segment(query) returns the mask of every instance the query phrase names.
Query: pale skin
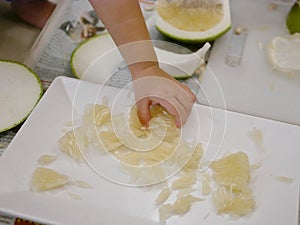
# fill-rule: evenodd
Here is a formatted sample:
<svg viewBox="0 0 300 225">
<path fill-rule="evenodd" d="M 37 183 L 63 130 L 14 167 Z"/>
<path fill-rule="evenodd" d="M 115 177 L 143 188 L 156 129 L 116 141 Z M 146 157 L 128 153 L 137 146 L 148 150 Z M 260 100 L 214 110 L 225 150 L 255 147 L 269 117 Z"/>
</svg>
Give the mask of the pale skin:
<svg viewBox="0 0 300 225">
<path fill-rule="evenodd" d="M 55 4 L 51 3 L 46 0 L 13 0 L 11 4 L 12 9 L 19 15 L 19 17 L 28 23 L 32 25 L 41 29 L 45 24 L 53 11 L 55 8 Z"/>
<path fill-rule="evenodd" d="M 196 98 L 190 89 L 185 85 L 179 82 L 167 73 L 160 69 L 154 49 L 150 40 L 150 37 L 142 15 L 138 0 L 89 0 L 101 20 L 109 32 L 119 49 L 131 72 L 134 86 L 138 115 L 141 122 L 147 127 L 151 118 L 150 113 L 150 107 L 154 104 L 161 104 L 170 113 L 176 117 L 176 124 L 179 128 L 186 122 L 189 116 Z"/>
</svg>

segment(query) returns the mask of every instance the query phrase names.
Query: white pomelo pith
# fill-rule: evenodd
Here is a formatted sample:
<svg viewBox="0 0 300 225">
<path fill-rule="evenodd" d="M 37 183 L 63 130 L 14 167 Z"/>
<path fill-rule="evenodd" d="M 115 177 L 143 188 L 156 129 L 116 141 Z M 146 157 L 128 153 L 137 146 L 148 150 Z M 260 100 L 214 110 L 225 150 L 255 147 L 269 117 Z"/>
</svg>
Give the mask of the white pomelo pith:
<svg viewBox="0 0 300 225">
<path fill-rule="evenodd" d="M 8 130 L 16 126 L 24 121 L 30 113 L 42 95 L 43 91 L 41 83 L 39 77 L 30 69 L 24 65 L 16 62 L 8 61 L 4 61 L 0 60 L 0 106 L 1 104 L 0 113 L 0 132 Z"/>
<path fill-rule="evenodd" d="M 185 9 L 184 7 L 177 7 L 177 12 L 174 12 L 174 15 L 169 13 L 175 9 L 171 9 L 166 5 L 160 6 L 158 1 L 156 5 L 156 27 L 160 32 L 169 37 L 176 40 L 189 43 L 202 43 L 207 41 L 211 41 L 221 36 L 228 31 L 231 27 L 231 20 L 229 0 L 222 0 L 222 7 L 217 9 L 220 13 L 220 18 L 214 22 L 211 21 L 214 16 L 216 11 L 209 9 L 203 13 L 199 12 L 197 15 L 197 9 L 193 8 L 189 9 Z M 196 17 L 201 14 L 203 17 Z M 170 15 L 169 19 L 165 15 Z M 206 10 L 202 8 L 198 10 Z M 221 7 L 219 5 L 215 7 Z M 197 27 L 199 27 L 197 31 Z M 211 19 L 210 15 L 211 12 Z"/>
<path fill-rule="evenodd" d="M 74 76 L 80 79 L 86 80 L 99 83 L 104 83 L 108 79 L 110 75 L 122 61 L 122 58 L 113 41 L 110 35 L 104 34 L 93 37 L 82 43 L 73 51 L 71 58 L 71 66 Z"/>
<path fill-rule="evenodd" d="M 96 36 L 84 42 L 77 47 L 72 54 L 71 59 L 71 67 L 75 77 L 97 83 L 105 83 L 110 77 L 117 70 L 118 66 L 122 63 L 123 59 L 110 35 L 105 34 Z M 204 63 L 205 54 L 211 46 L 208 42 L 196 52 L 190 52 L 186 54 L 180 54 L 154 47 L 159 63 L 161 68 L 177 79 L 184 79 L 189 78 L 200 65 Z M 166 42 L 162 44 L 172 45 L 176 44 Z M 184 48 L 184 47 L 176 45 L 177 48 Z"/>
</svg>

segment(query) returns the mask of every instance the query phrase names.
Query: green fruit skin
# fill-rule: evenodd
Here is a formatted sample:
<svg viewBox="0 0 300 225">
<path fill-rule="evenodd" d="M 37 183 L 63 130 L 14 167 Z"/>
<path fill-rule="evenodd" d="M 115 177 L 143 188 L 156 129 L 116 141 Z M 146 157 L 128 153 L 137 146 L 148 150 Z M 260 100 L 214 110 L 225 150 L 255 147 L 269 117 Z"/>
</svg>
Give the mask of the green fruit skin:
<svg viewBox="0 0 300 225">
<path fill-rule="evenodd" d="M 24 64 L 21 63 L 16 61 L 10 60 L 0 59 L 0 63 L 3 62 L 16 64 L 24 68 L 30 72 L 32 74 L 33 74 L 36 80 L 40 87 L 40 94 L 34 106 L 34 107 L 36 106 L 43 95 L 44 91 L 43 86 L 41 82 L 40 77 L 30 68 Z M 33 111 L 31 111 L 26 115 L 19 121 L 15 123 L 8 127 L 1 129 L 0 128 L 0 133 L 7 131 L 19 125 L 24 122 L 31 113 Z"/>
<path fill-rule="evenodd" d="M 74 69 L 74 64 L 73 60 L 75 55 L 76 54 L 78 49 L 79 49 L 84 45 L 88 43 L 91 39 L 101 38 L 101 36 L 106 35 L 110 35 L 108 34 L 98 34 L 100 35 L 95 35 L 95 36 L 84 41 L 79 44 L 73 51 L 70 57 L 70 62 L 71 70 L 75 78 L 80 79 L 81 79 L 81 76 L 77 73 L 75 67 Z M 173 75 L 175 79 L 180 80 L 185 80 L 191 77 L 191 76 L 183 74 L 179 74 L 177 75 Z"/>
<path fill-rule="evenodd" d="M 77 73 L 74 67 L 73 58 L 75 55 L 78 49 L 90 41 L 90 40 L 98 38 L 102 36 L 103 35 L 109 35 L 107 34 L 99 34 L 97 35 L 96 35 L 90 38 L 83 41 L 75 48 L 71 54 L 70 58 L 70 62 L 71 70 L 75 78 L 80 79 L 82 78 L 77 74 Z"/>
<path fill-rule="evenodd" d="M 193 44 L 197 44 L 207 42 L 213 41 L 225 34 L 225 33 L 231 29 L 231 26 L 228 26 L 226 29 L 219 33 L 214 36 L 201 39 L 187 39 L 174 36 L 168 33 L 164 32 L 165 31 L 159 28 L 161 27 L 156 26 L 157 30 L 163 34 L 164 35 L 170 38 L 184 43 Z"/>
<path fill-rule="evenodd" d="M 192 76 L 188 75 L 183 75 L 185 74 L 181 75 L 173 75 L 173 77 L 177 80 L 186 80 L 190 78 Z"/>
<path fill-rule="evenodd" d="M 286 25 L 290 33 L 290 34 L 299 33 L 300 33 L 300 8 L 299 3 L 295 2 L 291 9 L 290 10 L 287 16 Z"/>
</svg>

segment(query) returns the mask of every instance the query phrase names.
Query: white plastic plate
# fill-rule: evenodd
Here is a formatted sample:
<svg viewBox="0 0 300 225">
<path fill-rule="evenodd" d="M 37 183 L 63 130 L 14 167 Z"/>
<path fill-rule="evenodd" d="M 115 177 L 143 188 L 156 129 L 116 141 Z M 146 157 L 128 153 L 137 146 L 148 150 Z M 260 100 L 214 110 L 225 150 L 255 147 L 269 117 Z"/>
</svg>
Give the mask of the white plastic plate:
<svg viewBox="0 0 300 225">
<path fill-rule="evenodd" d="M 59 151 L 58 139 L 63 135 L 66 121 L 75 120 L 79 118 L 86 103 L 101 103 L 104 95 L 112 103 L 119 90 L 69 78 L 57 77 L 15 137 L 0 159 L 0 212 L 48 224 L 70 224 L 75 225 L 90 224 L 158 224 L 158 211 L 154 202 L 161 188 L 159 184 L 148 187 L 133 187 L 118 184 L 98 175 L 86 164 L 76 162 Z M 256 172 L 251 182 L 256 202 L 256 210 L 249 215 L 239 218 L 234 218 L 224 215 L 217 215 L 211 201 L 211 196 L 205 196 L 205 200 L 194 204 L 189 212 L 183 216 L 172 216 L 166 224 L 184 225 L 189 224 L 200 224 L 229 225 L 233 224 L 254 225 L 268 224 L 277 225 L 287 224 L 292 225 L 297 225 L 298 216 L 300 157 L 300 131 L 299 127 L 236 113 L 213 109 L 205 106 L 195 105 L 193 114 L 184 129 L 187 134 L 197 131 L 199 141 L 207 144 L 210 139 L 215 147 L 218 158 L 228 152 L 244 151 L 248 154 L 251 164 L 261 163 L 261 167 Z M 92 185 L 91 189 L 78 188 L 70 185 L 56 190 L 37 193 L 30 190 L 30 180 L 34 169 L 38 166 L 37 159 L 43 154 L 56 154 L 59 158 L 47 167 L 54 169 L 68 175 L 73 180 L 82 180 Z M 248 134 L 255 127 L 263 133 L 263 142 L 261 148 L 252 141 Z M 279 176 L 291 178 L 293 182 L 287 183 L 275 178 Z M 196 186 L 196 190 L 193 195 L 201 197 L 201 186 Z M 217 143 L 220 136 L 223 142 Z M 74 195 L 79 196 L 80 200 L 75 199 Z M 215 156 L 207 152 L 206 156 Z M 219 130 L 214 134 L 214 128 Z M 107 164 L 107 170 L 112 169 Z M 225 127 L 224 131 L 219 129 Z"/>
</svg>

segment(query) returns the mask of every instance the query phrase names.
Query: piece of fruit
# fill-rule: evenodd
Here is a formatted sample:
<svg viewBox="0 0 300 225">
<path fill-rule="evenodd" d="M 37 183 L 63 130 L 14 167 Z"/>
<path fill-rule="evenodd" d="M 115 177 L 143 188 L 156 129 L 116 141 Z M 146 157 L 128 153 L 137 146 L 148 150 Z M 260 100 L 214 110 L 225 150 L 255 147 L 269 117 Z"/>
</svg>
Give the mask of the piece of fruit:
<svg viewBox="0 0 300 225">
<path fill-rule="evenodd" d="M 191 77 L 199 67 L 205 65 L 205 56 L 207 52 L 211 46 L 207 41 L 202 47 L 195 52 L 192 52 L 179 45 L 175 45 L 174 43 L 169 43 L 165 46 L 171 45 L 165 48 L 176 49 L 180 52 L 188 52 L 180 54 L 155 47 L 156 54 L 158 58 L 159 64 L 161 68 L 168 73 L 172 75 L 179 80 L 183 80 Z"/>
<path fill-rule="evenodd" d="M 93 187 L 88 183 L 84 181 L 80 180 L 75 180 L 77 181 L 71 182 L 68 183 L 76 187 L 89 189 Z"/>
<path fill-rule="evenodd" d="M 57 159 L 57 156 L 55 155 L 50 155 L 46 154 L 41 156 L 38 158 L 38 163 L 41 165 L 47 165 L 51 163 Z"/>
<path fill-rule="evenodd" d="M 17 62 L 0 60 L 0 103 L 1 107 L 0 114 L 0 132 L 8 130 L 16 126 L 21 123 L 26 119 L 33 109 L 41 97 L 43 92 L 42 85 L 39 78 L 31 69 L 24 65 Z"/>
<path fill-rule="evenodd" d="M 179 190 L 189 188 L 194 184 L 196 183 L 197 179 L 197 177 L 195 173 L 187 173 L 183 176 L 175 180 L 172 184 L 172 189 L 175 190 Z"/>
<path fill-rule="evenodd" d="M 183 171 L 188 172 L 193 172 L 199 169 L 200 163 L 200 161 L 203 155 L 203 151 L 202 144 L 199 143 L 195 146 L 194 151 L 190 158 L 184 166 L 183 169 Z"/>
<path fill-rule="evenodd" d="M 248 136 L 253 142 L 259 150 L 263 151 L 263 138 L 262 131 L 259 129 L 255 127 L 253 127 L 251 131 L 248 132 Z"/>
<path fill-rule="evenodd" d="M 202 174 L 202 194 L 205 195 L 211 194 L 210 178 L 208 173 L 204 172 Z"/>
<path fill-rule="evenodd" d="M 70 60 L 72 71 L 75 77 L 97 83 L 104 83 L 108 81 L 113 74 L 120 70 L 119 67 L 122 67 L 122 72 L 126 74 L 126 64 L 123 63 L 123 58 L 120 54 L 113 40 L 109 34 L 102 34 L 89 39 L 80 44 L 73 52 Z M 195 53 L 190 51 L 186 54 L 180 54 L 154 47 L 160 66 L 162 69 L 177 79 L 188 79 L 200 65 L 204 63 L 204 58 L 206 53 L 210 47 L 210 43 L 207 43 Z M 188 50 L 181 46 L 177 45 L 173 48 L 181 48 L 186 51 Z M 126 49 L 126 45 L 121 47 Z M 129 45 L 135 45 L 134 42 Z M 168 43 L 169 46 L 172 43 Z M 130 73 L 128 69 L 127 73 Z"/>
<path fill-rule="evenodd" d="M 116 149 L 122 146 L 123 145 L 113 131 L 103 131 L 99 133 L 99 137 L 102 144 L 106 151 L 111 151 Z"/>
<path fill-rule="evenodd" d="M 168 186 L 167 188 L 163 189 L 158 196 L 155 201 L 156 205 L 159 205 L 163 203 L 168 199 L 171 194 L 171 190 Z"/>
<path fill-rule="evenodd" d="M 255 206 L 255 202 L 253 198 L 251 193 L 234 193 L 230 190 L 224 187 L 221 187 L 213 193 L 212 199 L 215 206 L 217 210 L 218 214 L 227 213 L 232 215 L 239 216 L 245 215 L 253 211 L 253 210 Z"/>
<path fill-rule="evenodd" d="M 72 71 L 75 77 L 97 83 L 105 83 L 109 79 L 111 74 L 123 60 L 117 48 L 109 34 L 101 34 L 103 35 L 98 35 L 83 42 L 73 51 L 70 62 Z"/>
<path fill-rule="evenodd" d="M 220 187 L 215 191 L 213 193 L 212 199 L 219 215 L 220 214 L 225 213 L 237 216 L 241 216 L 249 213 L 253 211 L 255 206 L 255 202 L 252 191 L 249 186 L 250 173 L 250 169 L 248 157 L 246 153 L 242 152 L 235 153 L 229 154 L 228 155 L 212 163 L 211 167 L 214 171 L 213 177 L 217 183 Z"/>
<path fill-rule="evenodd" d="M 67 154 L 77 161 L 82 161 L 83 157 L 82 153 L 88 145 L 89 143 L 88 130 L 84 127 L 79 127 L 68 132 L 62 137 L 59 140 L 59 146 L 61 151 Z"/>
<path fill-rule="evenodd" d="M 296 1 L 290 10 L 287 16 L 286 23 L 286 25 L 290 33 L 290 34 L 299 33 L 300 33 L 300 0 Z"/>
<path fill-rule="evenodd" d="M 221 2 L 214 1 L 212 2 L 207 1 L 208 4 L 199 4 L 195 7 L 188 1 L 176 1 L 160 0 L 156 2 L 156 10 L 157 14 L 156 19 L 156 26 L 159 31 L 165 35 L 173 39 L 184 42 L 193 43 L 200 43 L 214 40 L 228 31 L 231 26 L 231 17 L 230 13 L 229 0 L 225 0 Z"/>
<path fill-rule="evenodd" d="M 165 224 L 168 219 L 173 215 L 173 205 L 169 203 L 167 204 L 163 204 L 165 205 L 160 206 L 159 211 L 159 220 L 161 224 Z"/>
<path fill-rule="evenodd" d="M 93 104 L 87 104 L 85 107 L 84 116 L 83 121 L 84 119 L 84 123 L 89 124 L 93 124 L 97 127 L 103 126 L 105 124 L 110 122 L 111 118 L 111 113 L 109 107 L 105 105 Z"/>
<path fill-rule="evenodd" d="M 268 47 L 267 52 L 268 57 L 271 64 L 276 70 L 284 72 L 291 72 L 300 71 L 300 65 L 299 61 L 300 55 L 300 33 L 296 33 L 292 35 L 280 36 L 274 37 L 270 42 Z"/>
<path fill-rule="evenodd" d="M 175 204 L 170 204 L 170 203 L 162 205 L 159 209 L 159 215 L 160 223 L 165 224 L 166 220 L 170 218 L 171 216 L 176 215 L 183 215 L 187 213 L 191 208 L 193 203 L 196 202 L 203 201 L 203 199 L 202 199 L 189 194 L 178 198 L 177 199 L 174 203 Z"/>
<path fill-rule="evenodd" d="M 223 185 L 229 188 L 232 188 L 233 191 L 240 191 L 240 192 L 249 190 L 248 185 L 250 177 L 250 169 L 248 157 L 245 153 L 241 152 L 237 152 L 237 153 L 230 154 L 218 160 L 213 162 L 211 165 L 211 167 L 214 171 L 213 177 L 215 180 L 219 185 Z"/>
<path fill-rule="evenodd" d="M 44 191 L 53 189 L 61 187 L 65 185 L 69 182 L 69 178 L 65 175 L 58 172 L 52 169 L 41 167 L 37 167 L 39 168 L 36 168 L 33 174 L 31 181 L 32 190 L 35 191 Z"/>
<path fill-rule="evenodd" d="M 193 196 L 189 194 L 188 195 L 178 198 L 173 205 L 173 213 L 178 215 L 182 215 L 186 213 L 190 210 L 191 207 L 193 202 L 197 202 L 202 201 L 204 200 L 198 197 Z"/>
</svg>

